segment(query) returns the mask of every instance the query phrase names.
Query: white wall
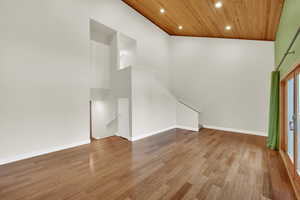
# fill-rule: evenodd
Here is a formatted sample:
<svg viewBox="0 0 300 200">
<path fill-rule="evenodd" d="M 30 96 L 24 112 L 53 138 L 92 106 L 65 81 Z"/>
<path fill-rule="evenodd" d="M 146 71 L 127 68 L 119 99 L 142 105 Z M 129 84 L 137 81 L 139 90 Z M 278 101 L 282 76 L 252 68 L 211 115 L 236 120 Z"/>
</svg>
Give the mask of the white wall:
<svg viewBox="0 0 300 200">
<path fill-rule="evenodd" d="M 115 101 L 111 94 L 110 84 L 111 70 L 111 47 L 105 44 L 96 42 L 91 40 L 90 42 L 91 60 L 91 74 L 90 78 L 91 86 L 89 87 L 94 88 L 91 90 L 92 102 L 92 136 L 98 139 L 114 135 L 117 131 L 116 126 L 116 106 L 114 105 Z"/>
<path fill-rule="evenodd" d="M 106 100 L 98 101 L 93 101 L 92 104 L 92 134 L 94 138 L 99 139 L 114 135 L 117 131 L 115 127 L 112 129 L 110 125 L 116 125 L 112 124 L 116 117 L 112 112 L 112 102 L 107 99 Z"/>
<path fill-rule="evenodd" d="M 197 131 L 199 130 L 199 114 L 181 103 L 177 102 L 176 107 L 176 124 L 178 128 Z"/>
<path fill-rule="evenodd" d="M 6 162 L 82 143 L 88 142 L 89 138 L 89 56 L 89 19 L 92 18 L 133 38 L 137 39 L 138 45 L 138 63 L 151 68 L 157 68 L 162 79 L 167 80 L 168 52 L 168 36 L 149 21 L 119 0 L 89 0 L 85 1 L 57 0 L 46 1 L 34 0 L 0 0 L 0 17 L 0 89 L 1 93 L 0 104 L 0 163 Z M 166 127 L 170 124 L 161 125 Z"/>
<path fill-rule="evenodd" d="M 90 0 L 90 17 L 113 29 L 118 31 L 137 41 L 137 61 L 136 66 L 142 66 L 149 67 L 156 70 L 159 78 L 164 84 L 168 85 L 169 74 L 168 70 L 169 54 L 169 49 L 168 42 L 169 36 L 155 25 L 141 15 L 123 2 L 119 0 Z"/>
<path fill-rule="evenodd" d="M 110 56 L 111 51 L 110 46 L 90 40 L 90 45 L 91 51 L 90 49 L 91 55 L 91 75 L 90 79 L 91 83 L 91 88 L 98 88 L 109 89 L 110 87 L 110 78 L 111 58 L 111 54 Z"/>
<path fill-rule="evenodd" d="M 155 73 L 151 70 L 147 68 L 141 67 L 133 67 L 132 70 L 132 136 L 133 140 L 135 140 L 161 131 L 167 129 L 174 128 L 176 124 L 176 101 L 174 97 L 166 87 L 156 78 Z"/>
<path fill-rule="evenodd" d="M 265 134 L 267 128 L 268 116 L 268 105 L 270 82 L 270 73 L 273 69 L 274 65 L 274 51 L 273 42 L 250 41 L 244 40 L 202 38 L 184 37 L 171 37 L 170 41 L 171 59 L 170 63 L 172 80 L 172 86 L 174 94 L 184 100 L 193 104 L 197 109 L 201 111 L 200 120 L 200 124 L 217 127 L 251 131 L 260 134 Z"/>
<path fill-rule="evenodd" d="M 99 3 L 99 0 L 93 0 L 90 8 L 91 18 L 104 24 L 120 32 L 137 41 L 137 57 L 136 68 L 143 66 L 154 71 L 156 79 L 158 79 L 158 82 L 150 81 L 155 79 L 141 79 L 137 80 L 135 74 L 140 72 L 139 70 L 131 72 L 132 80 L 132 93 L 134 90 L 136 94 L 132 94 L 132 105 L 136 105 L 136 107 L 132 107 L 132 133 L 135 138 L 142 135 L 152 133 L 152 131 L 156 131 L 168 128 L 176 125 L 176 104 L 169 101 L 175 101 L 167 95 L 167 90 L 169 74 L 168 68 L 169 60 L 169 47 L 168 42 L 169 36 L 149 21 L 125 4 L 114 0 L 105 0 L 105 4 Z M 140 87 L 134 84 L 140 81 L 145 85 L 144 91 Z M 141 93 L 141 97 L 135 98 L 137 93 Z M 144 97 L 149 97 L 152 99 L 146 100 Z M 147 75 L 140 75 L 147 78 Z M 113 9 L 113 18 L 111 15 Z M 164 120 L 158 120 L 162 118 Z"/>
<path fill-rule="evenodd" d="M 150 131 L 162 130 L 176 123 L 176 104 L 166 88 L 169 83 L 168 76 L 169 36 L 135 11 L 119 0 L 88 0 L 84 1 L 58 0 L 45 1 L 35 0 L 0 0 L 0 17 L 0 89 L 1 93 L 0 104 L 0 164 L 9 161 L 88 142 L 89 136 L 89 97 L 90 77 L 89 70 L 90 62 L 89 39 L 89 18 L 94 19 L 137 40 L 137 66 L 144 66 L 154 71 L 154 78 L 142 80 L 134 79 L 133 81 L 145 84 L 146 90 L 137 89 L 137 94 L 132 94 L 133 98 L 140 92 L 142 97 L 137 101 L 137 107 L 132 110 L 136 112 L 135 117 L 140 116 L 135 124 L 135 134 L 143 134 Z M 170 45 L 174 48 L 171 65 L 172 69 L 174 89 L 177 94 L 192 100 L 201 106 L 203 113 L 203 122 L 211 125 L 258 130 L 265 130 L 267 115 L 267 101 L 269 82 L 268 78 L 273 64 L 273 43 L 231 40 L 181 38 L 176 43 L 173 38 Z"/>
<path fill-rule="evenodd" d="M 128 37 L 122 34 L 119 34 L 119 48 L 120 64 L 119 68 L 122 69 L 123 69 L 130 66 L 135 66 L 136 64 L 136 58 L 137 56 L 136 51 L 137 45 L 135 40 Z"/>
<path fill-rule="evenodd" d="M 85 6 L 79 1 L 63 1 L 59 0 L 47 1 L 32 0 L 28 1 L 10 0 L 0 0 L 0 11 L 1 15 L 0 22 L 1 29 L 0 34 L 0 89 L 1 93 L 0 108 L 0 163 L 24 157 L 37 153 L 48 151 L 62 147 L 89 142 L 89 108 L 88 104 L 89 94 L 89 43 L 88 24 Z"/>
</svg>

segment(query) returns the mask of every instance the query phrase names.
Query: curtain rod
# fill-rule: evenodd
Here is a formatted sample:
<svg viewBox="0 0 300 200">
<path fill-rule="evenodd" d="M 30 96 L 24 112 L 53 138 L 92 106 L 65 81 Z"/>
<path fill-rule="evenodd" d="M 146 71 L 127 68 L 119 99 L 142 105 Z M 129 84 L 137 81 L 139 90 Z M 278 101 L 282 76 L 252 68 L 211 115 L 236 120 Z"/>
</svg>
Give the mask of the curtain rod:
<svg viewBox="0 0 300 200">
<path fill-rule="evenodd" d="M 278 71 L 281 66 L 286 58 L 287 56 L 287 55 L 291 54 L 295 54 L 295 51 L 290 51 L 292 47 L 300 33 L 300 27 L 299 27 L 289 46 L 281 61 L 279 65 L 277 66 L 276 71 Z"/>
</svg>

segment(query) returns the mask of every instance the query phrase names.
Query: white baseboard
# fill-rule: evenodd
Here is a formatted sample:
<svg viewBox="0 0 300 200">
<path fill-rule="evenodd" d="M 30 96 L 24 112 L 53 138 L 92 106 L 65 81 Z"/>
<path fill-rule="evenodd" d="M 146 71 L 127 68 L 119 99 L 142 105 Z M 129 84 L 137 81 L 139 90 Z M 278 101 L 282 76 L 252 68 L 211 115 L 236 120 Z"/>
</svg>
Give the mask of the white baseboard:
<svg viewBox="0 0 300 200">
<path fill-rule="evenodd" d="M 101 137 L 97 136 L 93 136 L 93 138 L 95 138 L 97 140 L 107 138 L 115 135 L 116 134 L 112 134 L 110 135 L 103 136 Z"/>
<path fill-rule="evenodd" d="M 158 134 L 162 132 L 163 132 L 176 128 L 176 126 L 172 126 L 170 127 L 156 131 L 140 135 L 131 137 L 131 141 L 136 141 L 150 136 Z"/>
<path fill-rule="evenodd" d="M 267 134 L 267 133 L 262 131 L 258 131 L 244 130 L 240 129 L 228 128 L 213 126 L 207 125 L 203 125 L 204 128 L 213 129 L 225 131 L 239 133 L 250 134 L 252 135 L 265 136 L 266 138 Z"/>
<path fill-rule="evenodd" d="M 177 125 L 176 128 L 188 130 L 195 131 L 199 131 L 199 129 L 197 128 L 190 127 Z"/>
<path fill-rule="evenodd" d="M 85 141 L 74 143 L 66 145 L 55 147 L 40 151 L 36 152 L 22 154 L 11 157 L 10 158 L 0 159 L 0 165 L 7 164 L 13 162 L 30 158 L 46 154 L 62 150 L 67 149 L 78 146 L 90 143 L 90 140 L 85 140 Z"/>
<path fill-rule="evenodd" d="M 148 137 L 158 134 L 163 132 L 168 131 L 172 129 L 178 128 L 188 130 L 194 131 L 198 131 L 198 129 L 190 127 L 183 126 L 177 125 L 173 125 L 175 126 L 171 126 L 167 128 L 152 132 L 144 134 L 137 136 L 132 137 L 131 140 L 131 141 L 135 141 Z"/>
</svg>

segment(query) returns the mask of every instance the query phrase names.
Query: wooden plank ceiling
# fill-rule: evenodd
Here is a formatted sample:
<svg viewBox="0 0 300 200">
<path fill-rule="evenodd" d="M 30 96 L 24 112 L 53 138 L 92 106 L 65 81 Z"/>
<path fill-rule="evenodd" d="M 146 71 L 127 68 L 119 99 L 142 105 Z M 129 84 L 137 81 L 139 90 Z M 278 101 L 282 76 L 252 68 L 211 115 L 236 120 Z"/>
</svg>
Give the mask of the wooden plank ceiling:
<svg viewBox="0 0 300 200">
<path fill-rule="evenodd" d="M 257 40 L 266 40 L 271 41 L 275 40 L 276 31 L 279 23 L 284 0 L 122 0 L 127 4 L 139 12 L 170 35 L 185 36 L 210 37 L 244 39 Z M 222 7 L 218 8 L 216 6 L 218 2 L 222 2 Z M 225 26 L 230 26 L 231 30 L 226 30 Z M 164 13 L 159 12 L 164 8 Z M 182 29 L 178 28 L 182 25 Z"/>
</svg>

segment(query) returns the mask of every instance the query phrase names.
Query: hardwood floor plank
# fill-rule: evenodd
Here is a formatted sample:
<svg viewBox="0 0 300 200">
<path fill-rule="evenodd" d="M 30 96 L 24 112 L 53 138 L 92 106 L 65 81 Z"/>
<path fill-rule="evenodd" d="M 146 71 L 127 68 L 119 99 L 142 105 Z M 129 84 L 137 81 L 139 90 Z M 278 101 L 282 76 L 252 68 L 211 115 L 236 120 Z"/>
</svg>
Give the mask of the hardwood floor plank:
<svg viewBox="0 0 300 200">
<path fill-rule="evenodd" d="M 173 200 L 178 200 L 183 198 L 185 194 L 189 191 L 192 186 L 192 184 L 191 184 L 187 182 L 188 183 L 186 183 L 177 191 L 173 197 L 170 198 Z"/>
<path fill-rule="evenodd" d="M 173 199 L 196 200 L 232 200 L 236 199 L 251 200 L 261 199 L 266 200 L 291 200 L 296 199 L 282 161 L 277 152 L 266 149 L 264 137 L 206 129 L 196 132 L 178 129 L 174 129 L 133 143 L 117 137 L 112 137 L 96 141 L 91 144 L 81 146 L 5 165 L 0 166 L 0 199 L 7 200 L 97 200 L 101 199 L 132 200 L 164 200 Z"/>
</svg>

